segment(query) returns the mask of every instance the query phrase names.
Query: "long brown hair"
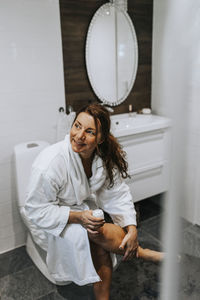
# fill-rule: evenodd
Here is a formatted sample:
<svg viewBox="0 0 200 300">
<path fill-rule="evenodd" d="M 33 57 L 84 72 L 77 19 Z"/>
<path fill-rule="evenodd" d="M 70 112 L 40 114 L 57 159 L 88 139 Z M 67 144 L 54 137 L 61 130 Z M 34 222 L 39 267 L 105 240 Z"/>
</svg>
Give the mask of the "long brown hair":
<svg viewBox="0 0 200 300">
<path fill-rule="evenodd" d="M 109 187 L 112 187 L 114 184 L 114 173 L 117 168 L 120 173 L 122 178 L 130 177 L 128 173 L 128 164 L 126 160 L 126 153 L 122 149 L 121 145 L 120 145 L 115 137 L 111 134 L 110 130 L 111 122 L 109 113 L 106 108 L 99 104 L 92 104 L 85 106 L 78 111 L 75 120 L 81 112 L 86 112 L 94 118 L 96 129 L 97 132 L 98 128 L 98 121 L 100 124 L 102 138 L 102 142 L 97 145 L 97 153 L 102 159 L 108 175 L 109 181 Z"/>
</svg>

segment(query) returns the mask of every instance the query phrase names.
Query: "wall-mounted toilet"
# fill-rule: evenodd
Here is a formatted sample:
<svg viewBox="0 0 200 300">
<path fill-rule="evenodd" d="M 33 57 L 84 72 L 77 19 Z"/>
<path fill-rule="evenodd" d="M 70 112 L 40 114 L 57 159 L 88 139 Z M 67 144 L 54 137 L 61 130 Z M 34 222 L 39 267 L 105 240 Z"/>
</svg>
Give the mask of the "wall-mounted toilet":
<svg viewBox="0 0 200 300">
<path fill-rule="evenodd" d="M 37 155 L 45 148 L 50 144 L 43 141 L 36 141 L 34 142 L 30 142 L 19 144 L 14 147 L 14 157 L 15 161 L 16 179 L 17 190 L 18 202 L 18 206 L 23 220 L 26 226 L 27 227 L 26 221 L 23 216 L 23 211 L 25 203 L 26 193 L 27 188 L 31 170 L 31 167 Z M 31 234 L 27 228 L 27 234 L 26 249 L 29 255 L 35 264 L 42 273 L 48 279 L 52 282 L 61 285 L 61 283 L 56 283 L 49 273 L 47 268 L 46 261 L 46 252 L 35 243 L 32 238 Z"/>
</svg>

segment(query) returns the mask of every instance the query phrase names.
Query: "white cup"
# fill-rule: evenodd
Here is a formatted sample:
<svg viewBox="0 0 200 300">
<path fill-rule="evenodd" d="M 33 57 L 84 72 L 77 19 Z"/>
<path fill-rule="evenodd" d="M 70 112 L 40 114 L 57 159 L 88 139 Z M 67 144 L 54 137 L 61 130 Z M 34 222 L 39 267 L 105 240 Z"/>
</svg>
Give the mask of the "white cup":
<svg viewBox="0 0 200 300">
<path fill-rule="evenodd" d="M 104 214 L 103 210 L 99 209 L 95 209 L 94 211 L 93 209 L 93 216 L 95 216 L 95 217 L 104 219 Z"/>
</svg>

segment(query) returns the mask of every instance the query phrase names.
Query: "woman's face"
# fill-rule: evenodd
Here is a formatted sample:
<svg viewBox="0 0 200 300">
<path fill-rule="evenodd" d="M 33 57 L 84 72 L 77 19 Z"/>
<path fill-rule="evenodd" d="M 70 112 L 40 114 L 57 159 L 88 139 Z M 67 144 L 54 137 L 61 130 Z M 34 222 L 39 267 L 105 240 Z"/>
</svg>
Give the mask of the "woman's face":
<svg viewBox="0 0 200 300">
<path fill-rule="evenodd" d="M 70 134 L 70 140 L 72 148 L 73 151 L 77 153 L 84 159 L 90 158 L 95 150 L 97 145 L 101 140 L 101 135 L 100 124 L 98 130 L 98 135 L 97 133 L 94 119 L 92 116 L 85 112 L 81 112 L 77 117 L 71 129 Z"/>
</svg>

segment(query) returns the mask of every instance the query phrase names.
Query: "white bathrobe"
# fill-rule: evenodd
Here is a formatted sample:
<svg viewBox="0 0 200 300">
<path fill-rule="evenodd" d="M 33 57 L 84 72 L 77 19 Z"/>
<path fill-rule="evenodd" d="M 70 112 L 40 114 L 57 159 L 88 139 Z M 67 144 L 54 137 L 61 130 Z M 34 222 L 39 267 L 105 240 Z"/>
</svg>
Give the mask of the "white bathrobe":
<svg viewBox="0 0 200 300">
<path fill-rule="evenodd" d="M 50 273 L 56 281 L 67 282 L 72 281 L 80 285 L 101 281 L 94 267 L 91 256 L 90 246 L 86 229 L 79 224 L 67 224 L 70 210 L 82 210 L 100 208 L 110 215 L 114 223 L 122 227 L 133 224 L 136 225 L 136 214 L 130 192 L 128 186 L 120 178 L 118 172 L 115 177 L 115 183 L 113 187 L 108 189 L 108 182 L 101 158 L 95 156 L 92 166 L 92 177 L 88 180 L 84 171 L 81 160 L 79 155 L 72 150 L 69 138 L 68 134 L 63 141 L 50 146 L 42 151 L 36 159 L 32 167 L 31 176 L 24 211 L 24 215 L 28 226 L 36 243 L 47 252 L 47 265 Z"/>
</svg>

